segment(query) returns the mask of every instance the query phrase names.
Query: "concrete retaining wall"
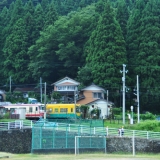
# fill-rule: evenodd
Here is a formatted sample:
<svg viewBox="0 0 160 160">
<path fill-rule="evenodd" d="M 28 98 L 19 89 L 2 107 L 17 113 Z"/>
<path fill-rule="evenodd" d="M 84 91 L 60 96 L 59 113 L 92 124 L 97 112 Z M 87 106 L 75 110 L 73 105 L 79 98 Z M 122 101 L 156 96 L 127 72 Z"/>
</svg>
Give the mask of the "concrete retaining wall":
<svg viewBox="0 0 160 160">
<path fill-rule="evenodd" d="M 23 129 L 21 130 L 14 130 L 4 131 L 0 131 L 0 150 L 1 152 L 18 153 L 31 153 L 32 130 L 30 129 Z M 132 153 L 133 148 L 132 147 L 132 138 L 128 137 L 108 137 L 107 140 L 107 153 L 120 152 L 127 152 Z M 160 141 L 143 139 L 136 138 L 135 141 L 135 152 L 143 152 L 160 153 Z"/>
</svg>

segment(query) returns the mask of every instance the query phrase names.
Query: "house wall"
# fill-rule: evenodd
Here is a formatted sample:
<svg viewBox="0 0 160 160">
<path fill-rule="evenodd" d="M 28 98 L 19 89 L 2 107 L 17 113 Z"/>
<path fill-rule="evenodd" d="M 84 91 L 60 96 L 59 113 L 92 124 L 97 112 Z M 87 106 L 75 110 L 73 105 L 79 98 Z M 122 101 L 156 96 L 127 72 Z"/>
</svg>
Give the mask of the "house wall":
<svg viewBox="0 0 160 160">
<path fill-rule="evenodd" d="M 83 94 L 85 97 L 85 98 L 78 101 L 76 101 L 80 104 L 84 104 L 82 105 L 87 104 L 100 98 L 93 98 L 93 92 L 98 92 L 102 93 L 102 91 L 100 90 L 85 90 L 84 89 Z M 104 94 L 102 94 L 102 98 L 104 98 Z M 80 97 L 82 94 L 81 92 Z"/>
<path fill-rule="evenodd" d="M 97 101 L 94 103 L 94 102 L 89 105 L 89 113 L 94 109 L 98 107 L 101 111 L 100 118 L 106 118 L 106 114 L 107 116 L 110 115 L 110 108 L 107 107 L 107 102 L 103 100 L 99 100 Z M 94 105 L 94 108 L 91 106 Z M 109 102 L 108 105 L 110 105 Z"/>
<path fill-rule="evenodd" d="M 69 78 L 70 77 L 66 77 L 64 78 L 59 81 L 58 81 L 51 85 L 54 85 L 54 91 L 58 91 L 57 85 L 58 86 L 72 86 L 77 87 L 75 89 L 76 91 L 78 84 L 79 86 L 79 82 L 75 81 L 74 80 Z M 61 91 L 63 91 L 62 89 Z"/>
<path fill-rule="evenodd" d="M 96 98 L 93 98 L 93 92 L 89 90 L 90 91 L 84 91 L 83 94 L 85 97 L 85 98 L 76 102 L 82 105 L 88 104 L 89 103 L 97 99 L 98 98 L 94 99 Z"/>
</svg>

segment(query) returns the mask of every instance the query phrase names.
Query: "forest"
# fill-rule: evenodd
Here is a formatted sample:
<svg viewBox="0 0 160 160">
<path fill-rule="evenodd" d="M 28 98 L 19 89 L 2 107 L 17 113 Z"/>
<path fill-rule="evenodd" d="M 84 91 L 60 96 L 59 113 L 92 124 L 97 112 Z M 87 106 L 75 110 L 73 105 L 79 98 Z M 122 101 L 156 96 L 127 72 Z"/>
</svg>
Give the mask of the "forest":
<svg viewBox="0 0 160 160">
<path fill-rule="evenodd" d="M 134 101 L 136 97 L 134 93 L 136 90 L 136 77 L 139 76 L 140 106 L 141 112 L 146 111 L 151 111 L 157 114 L 160 110 L 160 86 L 159 88 L 160 78 L 160 0 L 2 0 L 0 3 L 0 82 L 0 89 L 8 89 L 6 87 L 9 82 L 10 75 L 15 85 L 38 84 L 40 76 L 49 85 L 67 76 L 80 82 L 82 87 L 89 85 L 93 83 L 100 86 L 109 91 L 109 100 L 113 101 L 117 107 L 122 107 L 122 74 L 119 70 L 123 70 L 123 63 L 128 71 L 126 74 L 126 105 L 129 110 L 131 105 L 136 105 Z"/>
</svg>

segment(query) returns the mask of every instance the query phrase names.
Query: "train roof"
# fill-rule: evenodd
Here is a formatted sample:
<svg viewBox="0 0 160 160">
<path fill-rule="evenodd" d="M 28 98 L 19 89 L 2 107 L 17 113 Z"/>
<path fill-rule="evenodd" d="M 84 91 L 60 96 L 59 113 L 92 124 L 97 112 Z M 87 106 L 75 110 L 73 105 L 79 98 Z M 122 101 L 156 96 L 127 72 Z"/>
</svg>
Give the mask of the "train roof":
<svg viewBox="0 0 160 160">
<path fill-rule="evenodd" d="M 26 107 L 29 106 L 27 107 L 34 106 L 40 106 L 45 104 L 11 104 L 9 105 L 3 105 L 3 107 Z"/>
</svg>

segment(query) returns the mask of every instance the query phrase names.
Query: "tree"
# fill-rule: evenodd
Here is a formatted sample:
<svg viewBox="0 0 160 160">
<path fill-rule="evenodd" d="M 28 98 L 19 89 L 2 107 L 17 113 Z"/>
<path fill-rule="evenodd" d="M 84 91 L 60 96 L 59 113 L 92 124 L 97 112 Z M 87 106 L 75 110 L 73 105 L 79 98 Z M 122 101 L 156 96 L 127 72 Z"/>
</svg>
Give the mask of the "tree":
<svg viewBox="0 0 160 160">
<path fill-rule="evenodd" d="M 44 27 L 44 22 L 45 24 L 44 19 L 45 19 L 44 16 L 45 18 L 44 14 L 41 4 L 40 3 L 36 6 L 34 14 L 33 17 L 34 15 L 35 27 L 35 35 L 36 39 L 38 39 L 40 35 L 40 31 L 42 31 Z"/>
<path fill-rule="evenodd" d="M 30 55 L 31 59 L 29 66 L 29 68 L 32 72 L 36 79 L 37 76 L 49 79 L 49 81 L 55 81 L 59 78 L 65 75 L 73 77 L 76 77 L 78 66 L 85 64 L 85 56 L 83 53 L 83 45 L 88 39 L 91 33 L 92 29 L 92 23 L 95 19 L 94 15 L 95 13 L 94 6 L 91 6 L 77 13 L 73 12 L 65 16 L 61 17 L 55 21 L 54 25 L 48 26 L 41 34 L 40 38 L 36 42 L 36 44 L 30 47 L 28 54 Z"/>
<path fill-rule="evenodd" d="M 160 47 L 159 43 L 160 31 L 159 23 L 160 15 L 160 10 L 157 6 L 160 5 L 160 3 L 158 0 L 149 0 L 143 1 L 141 0 L 136 3 L 136 7 L 132 14 L 129 22 L 128 31 L 128 49 L 130 64 L 136 66 L 131 70 L 133 71 L 133 75 L 139 75 L 140 79 L 141 92 L 145 92 L 141 95 L 141 108 L 143 109 L 147 109 L 152 107 L 154 110 L 154 106 L 155 107 L 157 111 L 158 109 L 159 98 L 157 99 L 160 93 L 159 90 L 160 66 L 159 68 L 160 60 Z"/>
<path fill-rule="evenodd" d="M 85 120 L 86 118 L 86 116 L 89 109 L 89 106 L 85 105 L 81 105 L 80 110 L 81 108 L 82 116 Z"/>
<path fill-rule="evenodd" d="M 45 25 L 45 28 L 49 26 L 50 25 L 54 25 L 54 22 L 58 19 L 58 15 L 56 9 L 55 8 L 55 4 L 52 2 L 49 7 L 48 12 L 46 13 L 44 25 Z"/>
<path fill-rule="evenodd" d="M 93 68 L 92 69 L 91 73 L 95 84 L 105 87 L 109 86 L 114 87 L 118 87 L 121 80 L 121 76 L 119 72 L 119 69 L 122 64 L 126 62 L 126 54 L 125 43 L 120 26 L 116 20 L 115 17 L 113 10 L 110 6 L 109 2 L 108 1 L 105 5 L 105 9 L 103 15 L 101 16 L 97 26 L 95 30 L 93 31 L 88 43 L 90 44 L 87 46 L 88 54 L 86 60 L 86 64 Z"/>
<path fill-rule="evenodd" d="M 29 61 L 27 54 L 26 55 L 27 45 L 27 41 L 26 43 L 27 38 L 27 34 L 25 30 L 25 25 L 24 20 L 20 18 L 15 24 L 12 28 L 12 33 L 6 38 L 5 45 L 3 49 L 5 61 L 4 62 L 4 74 L 6 77 L 13 76 L 13 77 L 17 83 L 20 82 L 24 82 L 29 78 L 27 73 L 28 59 Z"/>
<path fill-rule="evenodd" d="M 0 75 L 1 83 L 5 84 L 3 83 L 5 83 L 5 78 L 3 72 L 3 64 L 5 60 L 3 55 L 3 51 L 2 51 L 5 41 L 6 35 L 6 31 L 5 33 L 6 28 L 5 28 L 7 24 L 8 20 L 8 10 L 5 6 L 4 9 L 1 11 L 0 16 L 0 32 L 1 30 L 0 35 L 0 66 L 1 70 L 0 71 Z"/>
<path fill-rule="evenodd" d="M 124 0 L 119 0 L 118 3 L 117 11 L 116 16 L 116 18 L 119 23 L 121 27 L 122 32 L 125 39 L 126 39 L 127 31 L 127 24 L 129 16 L 129 11 L 127 6 Z"/>
</svg>

